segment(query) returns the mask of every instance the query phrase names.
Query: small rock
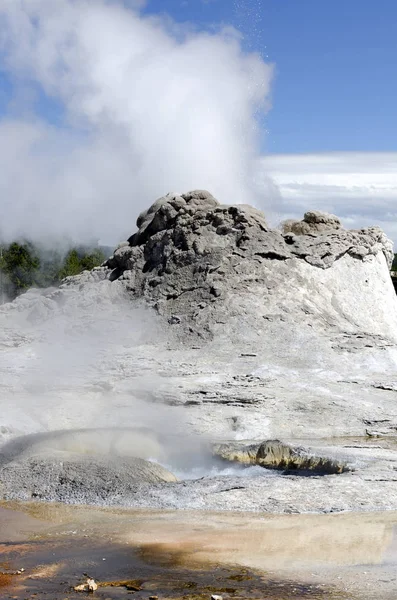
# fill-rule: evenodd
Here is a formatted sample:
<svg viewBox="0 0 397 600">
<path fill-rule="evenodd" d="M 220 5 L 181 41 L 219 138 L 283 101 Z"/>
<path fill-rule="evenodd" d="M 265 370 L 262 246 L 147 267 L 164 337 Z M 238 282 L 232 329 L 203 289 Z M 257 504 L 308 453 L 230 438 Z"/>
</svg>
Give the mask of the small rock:
<svg viewBox="0 0 397 600">
<path fill-rule="evenodd" d="M 172 325 L 175 324 L 180 324 L 181 322 L 181 318 L 176 315 L 172 315 L 168 320 L 168 323 Z"/>
<path fill-rule="evenodd" d="M 221 595 L 217 595 L 213 594 L 215 595 L 211 595 L 211 600 L 223 600 L 223 597 Z"/>
<path fill-rule="evenodd" d="M 368 437 L 380 438 L 384 436 L 384 433 L 383 433 L 379 431 L 373 431 L 366 429 L 365 432 Z"/>
<path fill-rule="evenodd" d="M 222 289 L 219 287 L 214 286 L 210 288 L 210 293 L 217 298 L 221 296 L 222 294 Z"/>
<path fill-rule="evenodd" d="M 94 579 L 87 579 L 87 584 L 88 590 L 89 592 L 93 592 L 97 590 L 98 588 L 98 586 Z"/>
<path fill-rule="evenodd" d="M 93 578 L 88 578 L 85 584 L 81 584 L 77 586 L 74 587 L 74 591 L 79 592 L 87 592 L 92 593 L 94 592 L 98 589 L 98 585 Z"/>
</svg>

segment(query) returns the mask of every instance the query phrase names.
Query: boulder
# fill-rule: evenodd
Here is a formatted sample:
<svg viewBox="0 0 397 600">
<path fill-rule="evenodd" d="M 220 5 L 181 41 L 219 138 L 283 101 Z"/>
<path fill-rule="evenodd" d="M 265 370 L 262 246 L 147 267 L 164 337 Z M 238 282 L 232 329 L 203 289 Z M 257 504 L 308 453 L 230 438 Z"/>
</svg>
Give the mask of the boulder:
<svg viewBox="0 0 397 600">
<path fill-rule="evenodd" d="M 283 233 L 292 233 L 298 235 L 305 235 L 312 234 L 317 235 L 323 232 L 342 229 L 342 225 L 340 220 L 337 216 L 327 213 L 313 210 L 305 213 L 303 220 L 288 220 L 283 222 L 282 227 Z"/>
<path fill-rule="evenodd" d="M 218 444 L 213 447 L 214 454 L 220 458 L 229 461 L 247 465 L 257 465 L 266 468 L 286 471 L 309 472 L 316 474 L 339 474 L 353 469 L 346 461 L 310 451 L 304 447 L 296 446 L 277 440 L 267 440 L 260 443 L 255 443 L 247 445 L 243 443 L 233 442 Z"/>
<path fill-rule="evenodd" d="M 329 457 L 312 454 L 302 447 L 295 447 L 277 440 L 269 440 L 264 442 L 259 447 L 255 459 L 255 464 L 266 468 L 277 469 L 292 471 L 307 471 L 324 474 L 337 474 L 352 470 L 343 462 Z"/>
<path fill-rule="evenodd" d="M 228 443 L 224 443 L 214 444 L 213 449 L 214 456 L 230 462 L 234 462 L 245 465 L 255 465 L 259 444 L 255 443 L 248 445 L 241 443 L 230 442 Z"/>
</svg>

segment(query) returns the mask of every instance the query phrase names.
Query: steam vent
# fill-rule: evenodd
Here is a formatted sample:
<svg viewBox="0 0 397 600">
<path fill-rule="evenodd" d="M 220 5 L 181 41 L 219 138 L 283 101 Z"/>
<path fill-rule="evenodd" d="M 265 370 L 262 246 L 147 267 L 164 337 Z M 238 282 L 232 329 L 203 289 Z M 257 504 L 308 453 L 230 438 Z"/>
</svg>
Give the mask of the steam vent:
<svg viewBox="0 0 397 600">
<path fill-rule="evenodd" d="M 233 339 L 264 328 L 266 323 L 289 322 L 295 327 L 310 327 L 353 334 L 364 333 L 397 339 L 397 325 L 390 317 L 397 309 L 397 302 L 390 279 L 389 270 L 393 255 L 391 242 L 378 227 L 358 230 L 345 230 L 336 216 L 315 211 L 306 212 L 302 221 L 286 221 L 282 231 L 270 228 L 262 212 L 248 205 L 222 205 L 207 191 L 197 190 L 182 195 L 169 194 L 159 199 L 136 219 L 138 230 L 90 277 L 107 278 L 120 281 L 133 296 L 144 299 L 184 335 L 193 334 L 205 339 L 211 339 L 222 332 Z"/>
</svg>

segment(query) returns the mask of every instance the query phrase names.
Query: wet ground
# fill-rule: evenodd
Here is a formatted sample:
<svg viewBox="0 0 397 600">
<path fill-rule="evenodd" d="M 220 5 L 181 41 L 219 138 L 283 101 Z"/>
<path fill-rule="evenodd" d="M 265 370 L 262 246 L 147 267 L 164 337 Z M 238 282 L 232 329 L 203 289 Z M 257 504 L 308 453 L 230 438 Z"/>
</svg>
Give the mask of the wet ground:
<svg viewBox="0 0 397 600">
<path fill-rule="evenodd" d="M 211 513 L 195 511 L 118 511 L 32 503 L 6 503 L 0 509 L 0 598 L 64 600 L 85 597 L 82 593 L 74 592 L 72 588 L 92 576 L 100 585 L 94 597 L 105 599 L 134 597 L 140 599 L 156 596 L 160 598 L 209 598 L 215 592 L 225 599 L 250 598 L 265 598 L 269 600 L 308 599 L 391 599 L 397 596 L 396 566 L 397 558 L 396 513 L 271 516 L 267 515 Z"/>
</svg>

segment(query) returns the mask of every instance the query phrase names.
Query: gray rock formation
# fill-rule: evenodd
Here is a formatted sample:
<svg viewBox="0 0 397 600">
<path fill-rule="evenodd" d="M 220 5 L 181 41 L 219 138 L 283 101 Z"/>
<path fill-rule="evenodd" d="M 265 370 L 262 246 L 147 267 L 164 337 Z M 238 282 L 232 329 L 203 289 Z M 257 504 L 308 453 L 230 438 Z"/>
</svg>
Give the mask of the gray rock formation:
<svg viewBox="0 0 397 600">
<path fill-rule="evenodd" d="M 309 472 L 313 474 L 339 474 L 351 470 L 351 468 L 346 461 L 329 456 L 325 456 L 315 452 L 311 452 L 306 448 L 285 443 L 278 440 L 268 440 L 261 443 L 246 445 L 235 443 L 221 444 L 215 445 L 214 450 L 215 455 L 220 457 L 225 460 L 239 463 L 247 465 L 257 465 L 269 469 L 274 469 L 286 471 Z"/>
<path fill-rule="evenodd" d="M 276 440 L 264 441 L 259 447 L 256 457 L 256 464 L 266 468 L 272 468 L 289 470 L 306 471 L 325 474 L 339 474 L 350 470 L 347 464 L 342 461 L 316 454 L 312 454 L 302 447 L 295 447 Z"/>
<path fill-rule="evenodd" d="M 105 263 L 110 279 L 122 281 L 128 291 L 138 298 L 142 298 L 173 324 L 182 326 L 183 334 L 195 333 L 202 337 L 210 338 L 217 334 L 217 323 L 227 322 L 236 335 L 236 321 L 255 329 L 263 318 L 308 321 L 315 325 L 326 322 L 328 327 L 334 324 L 342 329 L 365 330 L 372 333 L 397 337 L 397 326 L 390 323 L 390 312 L 397 307 L 388 271 L 393 255 L 391 243 L 379 228 L 352 231 L 343 229 L 337 217 L 316 211 L 306 212 L 303 221 L 284 226 L 284 232 L 269 228 L 263 214 L 253 207 L 220 205 L 209 192 L 197 190 L 183 195 L 170 194 L 159 199 L 146 211 L 139 216 L 137 221 L 138 231 Z"/>
<path fill-rule="evenodd" d="M 283 222 L 282 227 L 283 233 L 292 233 L 298 235 L 304 235 L 325 233 L 341 229 L 342 225 L 340 219 L 334 215 L 317 211 L 309 211 L 305 213 L 303 220 L 288 220 Z"/>
<path fill-rule="evenodd" d="M 187 343 L 193 338 L 205 340 L 227 338 L 233 343 L 252 338 L 253 332 L 271 330 L 269 323 L 288 323 L 291 329 L 301 332 L 307 326 L 335 335 L 348 336 L 347 347 L 354 349 L 359 335 L 370 336 L 380 346 L 397 340 L 397 321 L 392 315 L 397 313 L 397 302 L 388 270 L 393 256 L 392 243 L 378 227 L 359 230 L 345 230 L 337 217 L 316 211 L 307 212 L 303 220 L 284 226 L 284 232 L 269 227 L 263 214 L 253 207 L 242 205 L 220 205 L 209 192 L 198 190 L 183 195 L 171 194 L 159 199 L 137 218 L 138 229 L 129 240 L 120 244 L 112 256 L 100 267 L 66 279 L 59 289 L 44 293 L 30 292 L 0 311 L 29 312 L 29 322 L 47 320 L 61 305 L 67 307 L 71 295 L 84 307 L 99 300 L 103 305 L 116 302 L 120 298 L 134 298 L 155 309 L 165 323 L 174 326 L 172 335 Z"/>
<path fill-rule="evenodd" d="M 43 453 L 28 458 L 18 459 L 5 464 L 0 469 L 0 492 L 4 499 L 60 501 L 69 503 L 94 504 L 113 504 L 122 503 L 122 499 L 135 493 L 144 494 L 147 486 L 167 482 L 176 482 L 176 477 L 161 465 L 138 458 L 120 458 L 97 456 L 88 456 L 63 452 L 57 453 Z"/>
<path fill-rule="evenodd" d="M 160 444 L 152 433 L 142 430 L 135 430 L 124 431 L 125 436 L 123 441 L 123 430 L 98 430 L 64 431 L 30 435 L 19 437 L 3 446 L 0 451 L 0 492 L 3 498 L 24 500 L 37 499 L 51 501 L 55 500 L 73 503 L 111 504 L 128 495 L 136 493 L 149 485 L 176 482 L 177 478 L 168 470 L 156 462 L 145 460 L 161 454 Z"/>
</svg>

